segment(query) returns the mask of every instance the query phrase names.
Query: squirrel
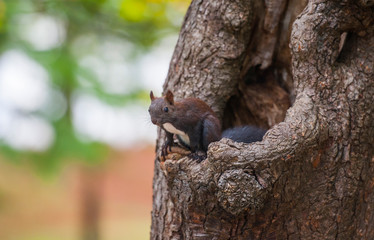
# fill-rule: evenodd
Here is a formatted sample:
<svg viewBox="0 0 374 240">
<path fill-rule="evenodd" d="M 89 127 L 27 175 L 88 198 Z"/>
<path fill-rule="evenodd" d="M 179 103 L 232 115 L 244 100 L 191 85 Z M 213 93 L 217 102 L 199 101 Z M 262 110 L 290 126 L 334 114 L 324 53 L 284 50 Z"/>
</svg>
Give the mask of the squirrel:
<svg viewBox="0 0 374 240">
<path fill-rule="evenodd" d="M 169 89 L 163 97 L 154 97 L 152 90 L 150 93 L 151 104 L 148 110 L 151 118 L 152 123 L 160 127 L 165 130 L 167 139 L 162 149 L 162 156 L 165 157 L 168 147 L 171 152 L 171 148 L 174 144 L 173 138 L 174 133 L 178 139 L 180 144 L 190 150 L 192 154 L 192 158 L 202 160 L 198 153 L 202 151 L 204 160 L 206 153 L 208 149 L 208 145 L 212 142 L 218 141 L 222 138 L 229 138 L 237 142 L 241 142 L 248 143 L 262 140 L 266 130 L 253 126 L 245 126 L 228 129 L 221 133 L 221 125 L 219 119 L 211 108 L 203 101 L 197 98 L 186 98 L 175 102 L 173 94 Z"/>
</svg>

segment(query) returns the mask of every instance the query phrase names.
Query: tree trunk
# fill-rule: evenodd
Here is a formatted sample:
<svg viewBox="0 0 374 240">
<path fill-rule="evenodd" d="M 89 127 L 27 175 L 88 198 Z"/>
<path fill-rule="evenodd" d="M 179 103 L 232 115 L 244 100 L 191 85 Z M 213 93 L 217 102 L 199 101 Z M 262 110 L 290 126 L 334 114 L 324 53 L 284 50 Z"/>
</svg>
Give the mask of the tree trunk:
<svg viewBox="0 0 374 240">
<path fill-rule="evenodd" d="M 199 163 L 185 157 L 179 159 L 155 160 L 154 188 L 151 239 L 374 239 L 374 73 L 374 1 L 370 0 L 312 0 L 308 2 L 292 0 L 236 0 L 232 1 L 216 0 L 194 0 L 188 10 L 172 60 L 164 88 L 172 90 L 176 97 L 196 96 L 207 102 L 222 120 L 224 128 L 236 125 L 251 124 L 270 128 L 262 141 L 250 144 L 243 144 L 224 139 L 210 145 L 207 159 Z M 164 140 L 164 134 L 160 129 L 157 147 L 158 153 Z"/>
</svg>

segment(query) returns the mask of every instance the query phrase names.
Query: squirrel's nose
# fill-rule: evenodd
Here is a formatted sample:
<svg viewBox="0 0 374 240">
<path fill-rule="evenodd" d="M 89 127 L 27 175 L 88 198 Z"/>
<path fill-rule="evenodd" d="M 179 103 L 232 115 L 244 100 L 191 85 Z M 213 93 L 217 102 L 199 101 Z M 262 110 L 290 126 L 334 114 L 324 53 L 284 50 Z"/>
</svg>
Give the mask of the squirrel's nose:
<svg viewBox="0 0 374 240">
<path fill-rule="evenodd" d="M 157 123 L 157 121 L 153 119 L 151 119 L 152 123 L 156 125 Z"/>
</svg>

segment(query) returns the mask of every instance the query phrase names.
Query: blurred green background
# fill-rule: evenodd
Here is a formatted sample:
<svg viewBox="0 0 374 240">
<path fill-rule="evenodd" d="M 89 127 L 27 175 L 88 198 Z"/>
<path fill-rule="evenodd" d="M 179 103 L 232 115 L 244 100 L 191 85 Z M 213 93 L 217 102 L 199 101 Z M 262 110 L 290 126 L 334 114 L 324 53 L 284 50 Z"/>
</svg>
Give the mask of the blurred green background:
<svg viewBox="0 0 374 240">
<path fill-rule="evenodd" d="M 0 0 L 0 227 L 0 239 L 109 239 L 148 239 L 149 235 L 152 194 L 152 177 L 156 129 L 150 122 L 147 111 L 150 89 L 159 95 L 167 73 L 169 63 L 183 18 L 190 1 L 184 0 Z"/>
</svg>

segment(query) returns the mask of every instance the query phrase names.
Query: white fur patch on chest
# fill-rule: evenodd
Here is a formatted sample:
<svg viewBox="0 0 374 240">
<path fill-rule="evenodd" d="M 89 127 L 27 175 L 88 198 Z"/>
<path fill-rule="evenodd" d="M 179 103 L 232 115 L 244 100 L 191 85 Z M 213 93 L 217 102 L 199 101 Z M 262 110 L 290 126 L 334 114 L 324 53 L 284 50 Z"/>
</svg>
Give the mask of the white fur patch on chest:
<svg viewBox="0 0 374 240">
<path fill-rule="evenodd" d="M 190 144 L 190 140 L 188 135 L 184 132 L 175 128 L 171 123 L 166 123 L 162 125 L 164 126 L 162 127 L 166 128 L 164 129 L 171 133 L 176 134 L 182 139 L 182 141 L 189 145 Z"/>
</svg>

